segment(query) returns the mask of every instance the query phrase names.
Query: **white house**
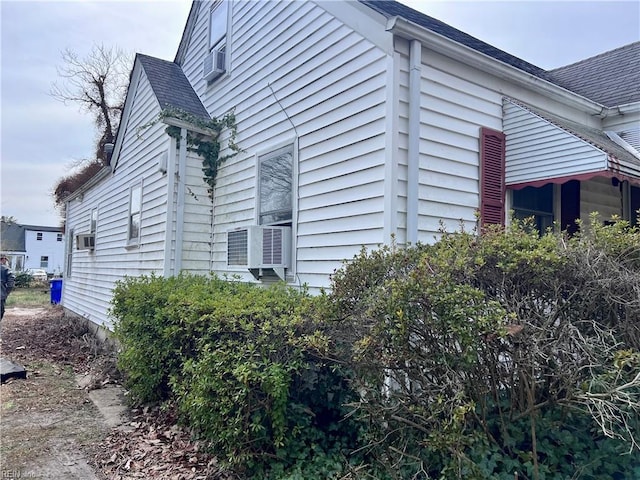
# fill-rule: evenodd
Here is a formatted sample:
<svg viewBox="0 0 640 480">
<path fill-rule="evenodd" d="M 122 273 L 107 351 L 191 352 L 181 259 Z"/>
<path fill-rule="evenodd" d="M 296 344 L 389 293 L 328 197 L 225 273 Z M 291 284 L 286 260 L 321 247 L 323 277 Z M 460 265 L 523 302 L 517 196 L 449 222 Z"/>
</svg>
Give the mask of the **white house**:
<svg viewBox="0 0 640 480">
<path fill-rule="evenodd" d="M 268 282 L 282 278 L 291 285 L 328 286 L 332 272 L 364 246 L 372 249 L 393 239 L 400 244 L 433 241 L 443 223 L 449 230 L 475 226 L 479 211 L 484 223 L 505 223 L 511 209 L 519 216 L 534 216 L 541 228 L 557 220 L 564 228 L 597 209 L 605 220 L 616 214 L 636 221 L 635 211 L 640 207 L 640 41 L 557 70 L 546 71 L 394 1 L 250 1 L 220 0 L 194 2 L 174 62 L 137 55 L 111 164 L 67 200 L 67 258 L 62 303 L 67 310 L 110 328 L 107 312 L 114 283 L 123 277 L 154 273 L 170 277 L 182 271 L 231 275 L 247 281 Z M 187 136 L 212 139 L 205 121 L 234 113 L 238 152 L 219 167 L 211 199 L 204 177 L 202 158 L 187 146 Z M 221 131 L 222 155 L 232 153 L 229 128 Z M 168 124 L 178 136 L 166 133 Z"/>
<path fill-rule="evenodd" d="M 1 234 L 2 240 L 1 251 L 7 255 L 12 268 L 17 271 L 33 269 L 45 269 L 49 275 L 62 275 L 65 262 L 65 246 L 63 229 L 59 227 L 28 225 L 2 222 L 2 229 Z"/>
</svg>

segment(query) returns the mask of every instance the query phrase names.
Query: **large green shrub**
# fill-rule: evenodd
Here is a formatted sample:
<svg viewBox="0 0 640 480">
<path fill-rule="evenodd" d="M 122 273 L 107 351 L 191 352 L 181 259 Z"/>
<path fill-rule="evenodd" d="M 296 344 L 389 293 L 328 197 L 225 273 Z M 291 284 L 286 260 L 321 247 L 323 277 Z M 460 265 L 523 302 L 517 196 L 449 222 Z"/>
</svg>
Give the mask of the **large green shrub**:
<svg viewBox="0 0 640 480">
<path fill-rule="evenodd" d="M 638 460 L 638 414 L 640 410 L 640 334 L 640 233 L 623 221 L 606 227 L 594 222 L 573 238 L 548 233 L 541 236 L 528 225 L 517 223 L 505 231 L 490 228 L 480 236 L 470 231 L 444 235 L 433 245 L 405 249 L 386 247 L 371 253 L 363 252 L 333 276 L 332 293 L 326 297 L 325 315 L 335 318 L 334 342 L 342 358 L 355 370 L 353 385 L 362 395 L 353 407 L 372 427 L 368 430 L 370 451 L 392 478 L 494 478 L 570 478 L 624 478 L 640 472 Z"/>
<path fill-rule="evenodd" d="M 212 278 L 182 275 L 174 278 L 144 277 L 122 281 L 116 288 L 111 312 L 116 319 L 115 330 L 122 347 L 119 364 L 127 379 L 127 385 L 136 401 L 143 402 L 168 400 L 176 403 L 182 419 L 202 438 L 208 441 L 214 452 L 224 461 L 251 478 L 330 478 L 345 469 L 343 458 L 357 447 L 358 428 L 354 420 L 345 420 L 346 405 L 356 398 L 338 367 L 322 359 L 328 341 L 306 314 L 310 297 L 305 293 L 278 284 L 267 288 Z"/>
</svg>

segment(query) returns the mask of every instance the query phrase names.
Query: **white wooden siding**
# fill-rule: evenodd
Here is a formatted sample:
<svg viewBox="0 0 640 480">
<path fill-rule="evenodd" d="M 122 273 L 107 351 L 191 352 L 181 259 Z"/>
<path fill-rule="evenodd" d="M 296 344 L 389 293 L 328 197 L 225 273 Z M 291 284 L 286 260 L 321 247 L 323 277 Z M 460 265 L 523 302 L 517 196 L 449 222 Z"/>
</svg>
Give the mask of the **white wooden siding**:
<svg viewBox="0 0 640 480">
<path fill-rule="evenodd" d="M 64 307 L 100 325 L 112 326 L 107 314 L 115 282 L 127 276 L 137 276 L 154 272 L 161 274 L 164 260 L 164 237 L 167 206 L 167 177 L 157 169 L 157 157 L 170 148 L 171 143 L 164 131 L 164 125 L 156 124 L 144 131 L 140 139 L 137 127 L 153 120 L 159 112 L 159 107 L 144 74 L 132 79 L 137 83 L 131 116 L 125 134 L 116 171 L 84 194 L 82 200 L 75 199 L 69 203 L 67 217 L 69 222 L 67 228 L 76 234 L 88 232 L 91 210 L 98 207 L 98 219 L 95 251 L 73 250 L 72 270 L 64 280 Z M 129 208 L 129 188 L 140 181 L 143 186 L 140 245 L 136 247 L 127 247 L 127 228 Z M 175 158 L 175 152 L 169 152 L 169 162 Z"/>
<path fill-rule="evenodd" d="M 226 232 L 230 229 L 256 223 L 256 156 L 275 146 L 298 139 L 298 163 L 294 183 L 295 205 L 296 282 L 318 282 L 311 286 L 328 286 L 329 275 L 344 259 L 352 257 L 364 245 L 375 247 L 383 241 L 384 175 L 386 137 L 386 120 L 387 56 L 381 49 L 311 2 L 233 2 L 233 38 L 226 42 L 231 61 L 230 74 L 208 88 L 201 78 L 200 65 L 206 50 L 207 18 L 205 5 L 201 9 L 183 68 L 211 114 L 217 117 L 234 108 L 238 127 L 237 143 L 244 151 L 223 165 L 219 172 L 215 194 L 212 266 L 217 273 L 243 273 L 245 279 L 252 279 L 247 271 L 229 270 L 226 265 Z"/>
<path fill-rule="evenodd" d="M 511 102 L 504 101 L 504 132 L 506 136 L 506 185 L 567 176 L 606 170 L 606 154 L 590 144 Z"/>
<path fill-rule="evenodd" d="M 479 207 L 479 131 L 482 126 L 501 130 L 501 95 L 494 90 L 495 79 L 475 75 L 471 69 L 455 69 L 451 61 L 423 47 L 422 52 L 420 112 L 420 171 L 418 181 L 418 240 L 425 243 L 433 242 L 443 225 L 450 231 L 460 229 L 461 223 L 467 228 L 472 228 L 476 222 L 475 212 Z M 399 224 L 398 241 L 403 244 L 406 240 L 406 201 L 407 183 L 406 152 L 408 127 L 409 73 L 408 50 L 405 45 L 398 44 L 398 50 L 402 53 L 401 70 L 400 116 L 399 193 L 400 202 L 398 220 Z"/>
</svg>

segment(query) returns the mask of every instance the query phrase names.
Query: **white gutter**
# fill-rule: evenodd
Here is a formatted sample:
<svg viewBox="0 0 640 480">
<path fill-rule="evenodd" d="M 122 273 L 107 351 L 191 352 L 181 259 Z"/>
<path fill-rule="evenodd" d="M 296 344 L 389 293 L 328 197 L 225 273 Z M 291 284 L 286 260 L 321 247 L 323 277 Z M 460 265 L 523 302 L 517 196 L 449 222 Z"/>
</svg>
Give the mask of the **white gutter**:
<svg viewBox="0 0 640 480">
<path fill-rule="evenodd" d="M 414 245 L 418 242 L 418 193 L 420 165 L 419 166 L 420 156 L 419 148 L 420 142 L 420 119 L 421 69 L 422 64 L 421 53 L 421 44 L 419 40 L 412 40 L 410 44 L 409 67 L 409 100 L 408 153 L 407 198 L 407 243 Z"/>
<path fill-rule="evenodd" d="M 174 138 L 170 138 L 169 155 L 167 163 L 167 171 L 166 175 L 167 187 L 167 207 L 165 229 L 165 247 L 163 269 L 163 275 L 166 279 L 172 275 L 171 265 L 174 228 L 173 229 L 174 215 L 175 193 L 175 185 L 178 180 L 176 169 L 176 151 L 177 143 Z"/>
<path fill-rule="evenodd" d="M 176 228 L 175 264 L 174 269 L 174 274 L 179 274 L 182 269 L 183 237 L 184 231 L 184 221 L 185 199 L 186 185 L 185 187 L 186 177 L 187 136 L 187 129 L 182 127 L 180 133 L 180 140 L 179 151 L 177 199 Z"/>
<path fill-rule="evenodd" d="M 386 29 L 395 35 L 410 40 L 419 40 L 432 50 L 488 73 L 526 87 L 547 97 L 586 111 L 593 115 L 600 115 L 608 109 L 602 105 L 561 87 L 555 84 L 500 61 L 469 47 L 400 17 L 396 16 L 388 19 Z"/>
</svg>

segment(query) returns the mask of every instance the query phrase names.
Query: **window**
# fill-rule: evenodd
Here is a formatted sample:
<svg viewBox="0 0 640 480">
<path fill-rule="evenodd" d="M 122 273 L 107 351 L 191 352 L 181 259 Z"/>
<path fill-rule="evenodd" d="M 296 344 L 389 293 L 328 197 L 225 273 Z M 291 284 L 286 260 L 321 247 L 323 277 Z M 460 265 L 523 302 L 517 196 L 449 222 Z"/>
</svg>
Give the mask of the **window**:
<svg viewBox="0 0 640 480">
<path fill-rule="evenodd" d="M 90 232 L 91 234 L 95 234 L 96 233 L 97 221 L 98 213 L 97 208 L 93 208 L 91 212 L 90 228 Z"/>
<path fill-rule="evenodd" d="M 270 225 L 290 225 L 292 221 L 292 202 L 293 158 L 293 144 L 259 157 L 259 175 L 258 194 L 259 224 Z"/>
<path fill-rule="evenodd" d="M 43 239 L 43 233 L 41 232 L 37 232 L 36 236 L 36 240 L 38 241 L 42 241 Z"/>
<path fill-rule="evenodd" d="M 549 228 L 553 227 L 554 217 L 554 189 L 552 184 L 548 184 L 538 188 L 534 187 L 527 187 L 513 191 L 512 206 L 514 213 L 514 217 L 523 220 L 527 218 L 533 218 L 534 224 L 539 233 L 543 233 Z"/>
<path fill-rule="evenodd" d="M 73 248 L 74 230 L 70 229 L 68 232 L 66 251 L 66 258 L 65 273 L 64 271 L 66 277 L 71 277 L 72 271 Z"/>
<path fill-rule="evenodd" d="M 63 238 L 63 234 L 62 233 L 58 233 L 57 236 L 56 241 L 58 242 L 62 242 Z"/>
<path fill-rule="evenodd" d="M 48 264 L 49 260 L 48 256 L 41 256 L 40 259 L 40 267 L 45 269 L 48 268 Z"/>
<path fill-rule="evenodd" d="M 225 46 L 222 44 L 227 34 L 228 10 L 228 0 L 220 0 L 215 2 L 210 11 L 209 36 L 209 45 L 210 49 L 218 48 L 219 49 Z"/>
<path fill-rule="evenodd" d="M 132 187 L 130 191 L 130 205 L 129 210 L 128 233 L 128 239 L 131 244 L 139 241 L 142 203 L 142 185 L 139 184 Z"/>
<path fill-rule="evenodd" d="M 502 132 L 482 127 L 480 134 L 480 194 L 481 198 L 480 207 L 481 224 L 504 224 L 505 216 L 505 136 Z"/>
</svg>

